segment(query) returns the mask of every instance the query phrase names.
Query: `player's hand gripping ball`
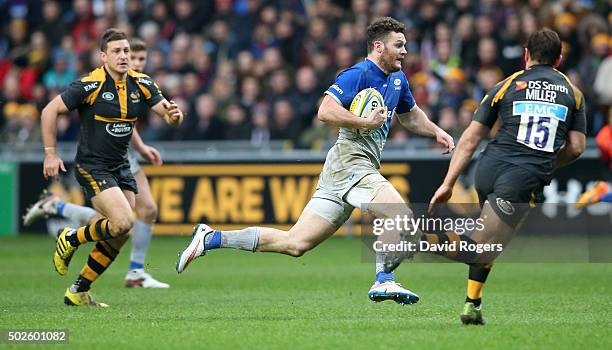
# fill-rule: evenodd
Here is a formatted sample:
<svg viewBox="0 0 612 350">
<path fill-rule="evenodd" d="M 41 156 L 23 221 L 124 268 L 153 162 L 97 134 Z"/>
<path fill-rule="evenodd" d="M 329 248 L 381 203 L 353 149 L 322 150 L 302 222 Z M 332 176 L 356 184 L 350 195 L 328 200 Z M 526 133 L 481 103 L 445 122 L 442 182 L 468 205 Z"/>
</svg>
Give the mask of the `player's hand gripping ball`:
<svg viewBox="0 0 612 350">
<path fill-rule="evenodd" d="M 380 107 L 384 107 L 384 100 L 382 95 L 376 89 L 372 88 L 367 88 L 360 91 L 354 98 L 351 103 L 349 110 L 351 112 L 360 118 L 367 118 L 373 110 Z M 364 136 L 370 135 L 378 129 L 372 129 L 362 128 L 360 129 L 356 129 L 354 130 Z"/>
</svg>

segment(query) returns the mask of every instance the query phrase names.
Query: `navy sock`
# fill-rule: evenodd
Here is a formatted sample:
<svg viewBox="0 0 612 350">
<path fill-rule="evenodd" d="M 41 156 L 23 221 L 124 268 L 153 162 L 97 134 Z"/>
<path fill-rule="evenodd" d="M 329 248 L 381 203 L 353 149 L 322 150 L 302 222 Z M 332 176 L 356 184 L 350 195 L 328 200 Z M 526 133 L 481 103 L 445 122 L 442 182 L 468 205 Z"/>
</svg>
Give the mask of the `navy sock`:
<svg viewBox="0 0 612 350">
<path fill-rule="evenodd" d="M 79 276 L 72 286 L 72 287 L 76 288 L 74 292 L 85 292 L 89 290 L 91 285 L 92 281 L 91 281 L 80 275 Z"/>
<path fill-rule="evenodd" d="M 471 302 L 473 303 L 475 307 L 479 307 L 481 304 L 481 298 L 473 299 L 472 299 L 468 297 L 467 296 L 465 302 Z"/>
<path fill-rule="evenodd" d="M 215 230 L 212 235 L 209 235 L 205 243 L 205 249 L 207 250 L 212 249 L 216 249 L 221 247 L 221 231 L 217 230 Z"/>
<path fill-rule="evenodd" d="M 64 208 L 66 203 L 63 201 L 58 201 L 56 208 L 56 212 L 58 216 L 62 216 L 63 218 L 63 214 Z"/>
<path fill-rule="evenodd" d="M 390 273 L 386 273 L 383 271 L 376 273 L 376 281 L 380 283 L 394 281 L 394 276 L 392 272 Z"/>
<path fill-rule="evenodd" d="M 140 263 L 141 262 L 130 261 L 129 269 L 131 270 L 142 269 L 144 268 L 144 264 Z"/>
</svg>

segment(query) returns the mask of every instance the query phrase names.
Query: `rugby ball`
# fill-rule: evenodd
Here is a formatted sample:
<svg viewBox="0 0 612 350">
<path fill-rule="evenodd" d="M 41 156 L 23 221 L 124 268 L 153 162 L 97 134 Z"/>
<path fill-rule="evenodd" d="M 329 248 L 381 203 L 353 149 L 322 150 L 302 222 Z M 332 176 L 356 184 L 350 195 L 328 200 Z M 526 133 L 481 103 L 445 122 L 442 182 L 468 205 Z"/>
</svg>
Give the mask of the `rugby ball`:
<svg viewBox="0 0 612 350">
<path fill-rule="evenodd" d="M 360 91 L 354 98 L 351 103 L 349 110 L 351 112 L 355 115 L 360 118 L 367 118 L 373 110 L 380 107 L 384 107 L 384 101 L 383 97 L 376 89 L 372 88 L 367 88 Z M 365 135 L 369 135 L 373 133 L 377 129 L 353 129 L 358 133 Z"/>
</svg>

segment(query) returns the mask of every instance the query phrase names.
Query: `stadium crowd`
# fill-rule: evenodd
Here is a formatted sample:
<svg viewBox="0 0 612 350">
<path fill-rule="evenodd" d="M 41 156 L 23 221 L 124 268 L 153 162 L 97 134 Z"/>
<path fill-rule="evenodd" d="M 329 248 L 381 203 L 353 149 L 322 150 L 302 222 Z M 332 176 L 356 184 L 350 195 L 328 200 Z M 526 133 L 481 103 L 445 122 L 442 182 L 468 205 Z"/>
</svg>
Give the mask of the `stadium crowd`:
<svg viewBox="0 0 612 350">
<path fill-rule="evenodd" d="M 557 31 L 563 40 L 563 60 L 560 67 L 583 92 L 587 103 L 588 130 L 591 136 L 605 124 L 612 102 L 612 1 L 478 0 L 383 0 L 307 1 L 219 0 L 197 1 L 130 0 L 18 1 L 0 1 L 0 142 L 16 144 L 40 142 L 39 117 L 41 108 L 69 84 L 98 65 L 99 35 L 109 27 L 116 27 L 145 41 L 150 51 L 145 71 L 157 81 L 166 97 L 175 100 L 186 113 L 185 123 L 178 129 L 169 128 L 159 117 L 139 122 L 139 129 L 145 141 L 168 140 L 250 140 L 255 146 L 270 140 L 290 140 L 295 147 L 315 148 L 334 139 L 337 132 L 316 120 L 317 103 L 338 72 L 365 58 L 366 27 L 374 17 L 393 16 L 407 25 L 407 52 L 404 67 L 417 103 L 430 117 L 453 136 L 458 137 L 471 120 L 475 109 L 487 90 L 508 75 L 523 68 L 523 40 L 540 26 L 547 26 Z M 58 141 L 76 141 L 79 128 L 78 115 L 61 115 L 58 122 Z M 402 142 L 410 137 L 401 127 L 393 127 L 391 142 Z"/>
</svg>

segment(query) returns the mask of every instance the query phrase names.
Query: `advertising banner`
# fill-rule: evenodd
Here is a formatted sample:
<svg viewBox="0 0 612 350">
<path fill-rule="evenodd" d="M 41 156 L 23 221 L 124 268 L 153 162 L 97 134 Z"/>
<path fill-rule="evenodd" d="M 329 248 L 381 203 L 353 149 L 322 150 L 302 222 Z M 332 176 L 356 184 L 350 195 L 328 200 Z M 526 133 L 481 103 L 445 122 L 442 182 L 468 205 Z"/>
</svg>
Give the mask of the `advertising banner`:
<svg viewBox="0 0 612 350">
<path fill-rule="evenodd" d="M 171 163 L 158 167 L 147 165 L 142 167 L 149 179 L 153 197 L 158 206 L 159 214 L 154 230 L 154 234 L 190 234 L 195 223 L 203 222 L 221 229 L 233 229 L 249 226 L 270 226 L 287 230 L 296 221 L 315 190 L 323 162 L 297 163 L 293 162 L 256 163 L 213 163 L 185 164 Z M 448 162 L 443 160 L 408 160 L 384 162 L 380 172 L 389 180 L 404 199 L 412 203 L 427 203 L 446 173 Z M 583 190 L 593 182 L 606 176 L 607 169 L 596 159 L 584 159 L 557 171 L 553 180 L 543 193 L 546 203 L 573 203 Z M 19 212 L 23 213 L 28 205 L 36 201 L 41 191 L 45 188 L 76 204 L 87 204 L 80 188 L 70 172 L 62 176 L 61 181 L 47 182 L 42 178 L 40 163 L 21 163 L 19 197 Z M 465 204 L 478 202 L 472 181 L 473 169 L 469 169 L 455 187 L 452 202 Z M 547 207 L 547 216 L 556 220 L 566 220 L 578 215 L 580 211 L 569 205 Z M 339 230 L 339 234 L 360 234 L 360 212 L 356 209 L 350 221 Z M 588 214 L 600 216 L 607 215 L 607 208 L 595 206 L 587 209 Z M 20 230 L 45 232 L 46 228 L 42 223 L 29 228 L 20 227 Z M 73 169 L 72 164 L 67 164 L 69 169 Z"/>
</svg>

